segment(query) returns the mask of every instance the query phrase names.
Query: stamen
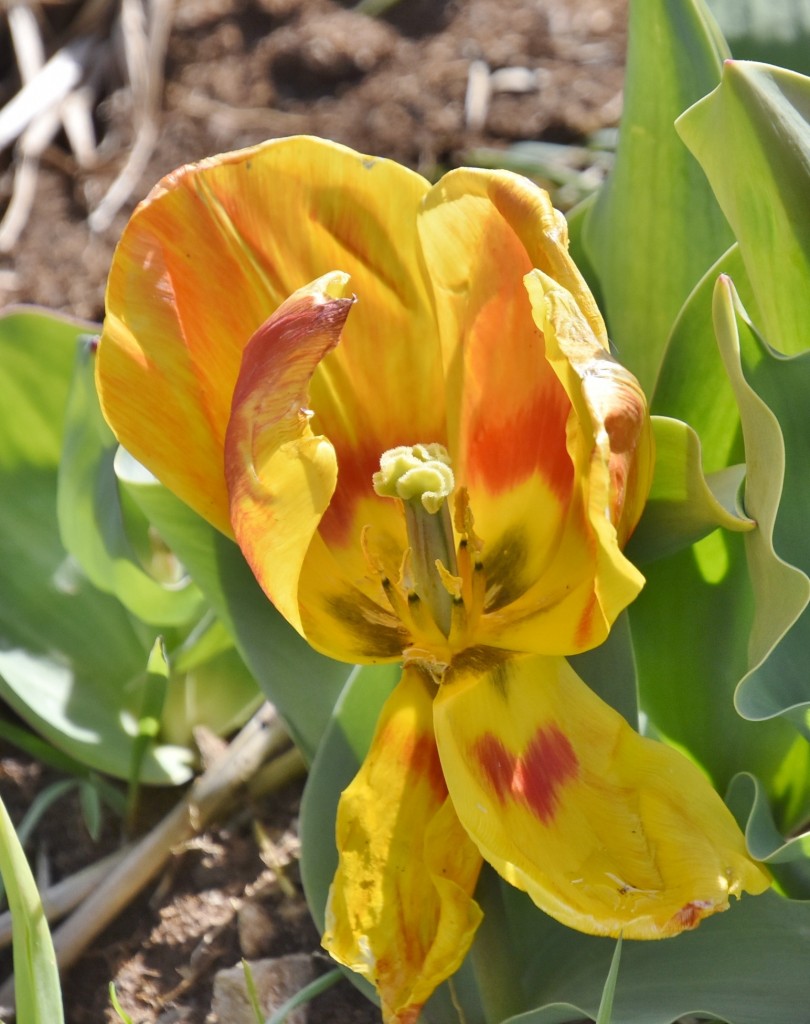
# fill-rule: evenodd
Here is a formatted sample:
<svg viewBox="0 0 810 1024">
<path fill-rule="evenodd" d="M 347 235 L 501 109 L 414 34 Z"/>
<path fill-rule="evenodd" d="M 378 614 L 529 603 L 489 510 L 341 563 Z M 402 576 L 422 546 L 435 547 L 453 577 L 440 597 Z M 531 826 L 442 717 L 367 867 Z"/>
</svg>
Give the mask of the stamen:
<svg viewBox="0 0 810 1024">
<path fill-rule="evenodd" d="M 376 493 L 382 496 L 398 498 L 403 504 L 408 538 L 412 555 L 411 563 L 416 593 L 429 608 L 434 622 L 445 637 L 449 636 L 452 620 L 452 597 L 446 588 L 437 567 L 438 562 L 451 576 L 457 572 L 452 525 L 446 499 L 452 494 L 455 483 L 448 452 L 440 444 L 419 444 L 412 446 L 398 446 L 383 453 L 380 460 L 381 470 L 373 475 L 373 485 Z"/>
</svg>

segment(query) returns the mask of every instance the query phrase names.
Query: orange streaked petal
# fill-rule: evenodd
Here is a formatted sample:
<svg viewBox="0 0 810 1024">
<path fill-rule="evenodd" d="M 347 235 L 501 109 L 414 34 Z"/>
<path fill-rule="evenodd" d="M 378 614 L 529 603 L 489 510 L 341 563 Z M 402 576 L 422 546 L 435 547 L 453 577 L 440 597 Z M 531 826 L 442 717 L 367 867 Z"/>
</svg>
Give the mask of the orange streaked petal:
<svg viewBox="0 0 810 1024">
<path fill-rule="evenodd" d="M 342 472 L 331 438 L 313 432 L 315 417 L 310 408 L 310 385 L 314 373 L 341 338 L 353 300 L 344 296 L 348 276 L 336 271 L 301 289 L 287 300 L 252 337 L 244 352 L 225 443 L 226 476 L 230 497 L 230 515 L 236 539 L 260 584 L 284 617 L 319 651 L 349 662 L 399 660 L 409 637 L 392 611 L 361 547 L 362 527 L 373 526 L 373 539 L 383 553 L 395 547 L 399 559 L 406 543 L 397 507 L 372 495 L 372 501 L 358 502 L 359 518 L 352 522 L 353 543 L 344 550 L 326 544 L 320 532 L 321 521 L 332 500 Z"/>
<path fill-rule="evenodd" d="M 580 435 L 568 441 L 573 460 L 578 470 L 588 457 L 593 465 L 588 475 L 590 518 L 599 527 L 607 520 L 616 532 L 620 546 L 625 543 L 640 518 L 652 481 L 654 458 L 654 442 L 646 398 L 636 378 L 603 349 L 598 338 L 589 330 L 590 324 L 573 295 L 547 275 L 535 270 L 526 280 L 536 322 L 546 337 L 548 356 L 573 406 Z"/>
<path fill-rule="evenodd" d="M 332 497 L 337 477 L 335 451 L 327 438 L 313 434 L 309 409 L 309 385 L 313 372 L 326 353 L 336 345 L 354 299 L 344 296 L 347 276 L 336 272 L 315 282 L 292 295 L 253 336 L 244 351 L 242 365 L 233 396 L 233 406 L 225 440 L 225 465 L 230 504 L 230 514 L 236 538 L 252 570 L 272 601 L 296 629 L 303 632 L 299 611 L 298 588 L 301 567 L 321 518 Z"/>
<path fill-rule="evenodd" d="M 231 532 L 221 453 L 242 351 L 252 335 L 288 295 L 334 268 L 350 273 L 360 301 L 342 353 L 334 355 L 313 385 L 313 405 L 319 418 L 315 431 L 329 435 L 341 460 L 367 428 L 367 407 L 376 382 L 386 373 L 399 384 L 378 420 L 380 429 L 370 441 L 382 450 L 394 443 L 386 435 L 413 425 L 427 436 L 443 421 L 440 362 L 423 342 L 434 335 L 432 305 L 421 268 L 415 221 L 418 204 L 429 186 L 423 178 L 391 161 L 373 159 L 328 141 L 302 137 L 277 140 L 185 167 L 166 177 L 136 210 L 116 250 L 107 290 L 107 316 L 98 355 L 98 382 L 104 413 L 122 444 L 171 489 L 224 532 Z M 409 397 L 417 381 L 428 399 L 417 417 Z M 341 490 L 329 519 L 339 529 L 346 496 Z"/>
<path fill-rule="evenodd" d="M 585 409 L 589 443 L 586 462 L 571 451 L 572 398 L 554 365 L 523 280 L 535 266 L 552 275 L 572 300 L 592 346 L 606 356 L 605 328 L 590 292 L 568 253 L 565 220 L 551 205 L 547 194 L 516 174 L 465 170 L 450 173 L 427 194 L 418 226 L 436 296 L 447 379 L 448 429 L 457 483 L 467 489 L 477 535 L 482 538 L 487 585 L 486 611 L 476 640 L 504 648 L 550 654 L 575 652 L 600 643 L 616 615 L 639 591 L 642 577 L 622 558 L 614 535 L 592 520 L 587 483 L 580 476 L 591 471 L 590 458 L 597 443 L 590 416 Z"/>
<path fill-rule="evenodd" d="M 507 535 L 495 535 L 487 553 L 487 578 L 503 588 L 491 596 L 477 641 L 506 649 L 545 654 L 572 654 L 603 642 L 616 616 L 636 597 L 644 582 L 640 572 L 623 556 L 621 548 L 640 515 L 652 478 L 653 442 L 646 401 L 634 377 L 603 349 L 571 294 L 537 270 L 525 278 L 535 319 L 544 336 L 547 359 L 565 392 L 569 408 L 566 427 L 566 454 L 575 480 L 566 507 L 549 500 Z M 532 580 L 524 552 L 532 549 L 531 535 L 537 520 L 556 523 L 556 534 L 546 562 Z M 499 509 L 521 498 L 520 492 L 499 497 Z"/>
<path fill-rule="evenodd" d="M 747 855 L 744 839 L 728 809 L 700 771 L 675 749 L 642 737 L 583 683 L 563 658 L 510 657 L 481 651 L 460 656 L 447 673 L 434 704 L 436 735 L 448 788 L 459 818 L 486 858 L 510 883 L 528 892 L 537 905 L 562 923 L 586 932 L 643 939 L 666 937 L 697 925 L 704 916 L 727 909 L 730 895 L 762 892 L 770 885 L 766 872 Z"/>
<path fill-rule="evenodd" d="M 356 777 L 340 798 L 336 837 L 341 860 L 330 892 L 323 944 L 334 958 L 367 978 L 379 991 L 385 1024 L 415 1024 L 421 1007 L 436 987 L 460 967 L 482 915 L 472 897 L 482 860 L 460 825 L 447 794 L 433 734 L 432 717 L 433 684 L 416 668 L 406 668 L 401 681 L 384 706 L 370 750 Z"/>
<path fill-rule="evenodd" d="M 479 509 L 478 492 L 503 494 L 529 478 L 540 476 L 545 486 L 565 499 L 572 485 L 571 467 L 565 451 L 565 424 L 570 404 L 545 358 L 542 337 L 534 324 L 522 279 L 540 261 L 547 270 L 564 262 L 571 268 L 565 279 L 579 277 L 564 248 L 564 232 L 546 194 L 521 177 L 507 172 L 460 170 L 448 174 L 426 195 L 418 223 L 427 268 L 435 295 L 446 378 L 449 444 L 458 485 L 467 486 L 482 536 L 488 532 Z M 523 217 L 535 225 L 530 247 L 513 222 Z"/>
</svg>

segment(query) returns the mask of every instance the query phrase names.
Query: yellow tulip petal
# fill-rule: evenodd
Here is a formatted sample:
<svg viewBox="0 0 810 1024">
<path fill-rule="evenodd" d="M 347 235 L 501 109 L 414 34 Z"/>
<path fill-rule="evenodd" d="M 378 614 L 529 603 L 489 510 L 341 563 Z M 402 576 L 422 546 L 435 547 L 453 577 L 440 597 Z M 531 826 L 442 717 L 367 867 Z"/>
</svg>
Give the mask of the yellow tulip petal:
<svg viewBox="0 0 810 1024">
<path fill-rule="evenodd" d="M 225 441 L 225 464 L 230 503 L 230 515 L 236 538 L 253 571 L 277 607 L 296 628 L 302 631 L 298 603 L 298 579 L 305 556 L 338 479 L 334 449 L 327 438 L 312 433 L 308 391 L 312 374 L 324 355 L 337 344 L 353 300 L 344 296 L 346 276 L 336 272 L 294 293 L 253 336 L 245 349 Z"/>
<path fill-rule="evenodd" d="M 572 654 L 603 642 L 616 616 L 635 598 L 645 581 L 620 550 L 639 518 L 652 479 L 653 443 L 646 401 L 635 378 L 604 350 L 571 294 L 536 270 L 525 278 L 536 321 L 544 336 L 547 357 L 570 402 L 565 441 L 574 479 L 565 519 L 560 523 L 555 545 L 542 571 L 529 586 L 520 583 L 515 594 L 497 595 L 478 633 L 479 642 L 513 650 L 546 654 Z M 493 565 L 488 566 L 488 579 L 525 577 L 520 538 L 516 533 L 502 560 L 517 564 L 516 574 L 501 569 L 497 549 Z M 511 493 L 500 500 L 507 507 L 512 500 Z"/>
<path fill-rule="evenodd" d="M 646 399 L 636 378 L 603 349 L 574 296 L 549 276 L 535 270 L 526 280 L 536 322 L 546 337 L 548 356 L 573 406 L 577 435 L 568 441 L 577 470 L 587 470 L 590 461 L 590 472 L 577 476 L 588 481 L 590 518 L 599 528 L 606 520 L 616 533 L 619 545 L 623 546 L 640 518 L 652 482 L 654 457 L 653 435 Z"/>
<path fill-rule="evenodd" d="M 99 390 L 105 415 L 122 444 L 180 497 L 225 532 L 231 531 L 221 453 L 242 351 L 252 335 L 289 294 L 335 268 L 351 274 L 359 302 L 341 352 L 332 355 L 313 384 L 313 406 L 319 420 L 314 430 L 329 436 L 349 476 L 359 460 L 361 477 L 382 451 L 413 430 L 429 439 L 444 423 L 439 361 L 424 340 L 435 336 L 434 317 L 421 266 L 415 222 L 417 206 L 429 185 L 423 178 L 390 161 L 372 159 L 324 140 L 300 137 L 279 140 L 184 167 L 165 178 L 136 210 L 118 245 L 107 287 L 107 315 L 97 361 Z M 383 410 L 372 416 L 367 409 L 382 379 L 394 383 Z M 342 491 L 328 519 L 336 536 L 345 522 L 347 502 Z M 366 437 L 371 452 L 361 458 L 357 454 L 360 437 Z M 424 395 L 425 402 L 413 403 L 413 393 Z"/>
<path fill-rule="evenodd" d="M 703 917 L 727 909 L 730 895 L 762 892 L 770 882 L 764 870 L 748 856 L 743 837 L 732 816 L 703 774 L 678 751 L 640 736 L 580 680 L 565 660 L 479 651 L 461 655 L 447 673 L 435 703 L 436 735 L 448 788 L 460 820 L 485 857 L 510 883 L 528 892 L 537 905 L 563 923 L 586 932 L 643 939 L 666 937 L 696 926 Z"/>
<path fill-rule="evenodd" d="M 374 579 L 370 565 L 362 561 L 361 522 L 356 524 L 355 539 L 360 565 L 358 572 L 342 563 L 318 533 L 325 511 L 330 507 L 341 471 L 331 439 L 313 431 L 315 418 L 310 408 L 310 380 L 325 357 L 338 344 L 354 300 L 346 295 L 348 276 L 335 271 L 292 294 L 254 335 L 244 352 L 225 441 L 226 478 L 230 497 L 230 516 L 237 542 L 265 592 L 288 621 L 317 648 L 338 659 L 350 661 L 398 660 L 409 638 L 387 604 L 380 583 Z M 377 499 L 367 518 L 384 531 L 386 516 L 400 526 L 396 511 Z"/>
<path fill-rule="evenodd" d="M 436 987 L 459 968 L 482 916 L 472 896 L 481 864 L 481 856 L 460 825 L 447 794 L 433 734 L 432 717 L 433 684 L 415 668 L 408 668 L 382 711 L 372 746 L 357 776 L 342 795 L 338 809 L 337 838 L 340 862 L 330 893 L 323 944 L 335 959 L 367 978 L 379 991 L 385 1024 L 415 1024 L 421 1007 Z"/>
<path fill-rule="evenodd" d="M 562 255 L 556 215 L 546 194 L 521 177 L 507 173 L 464 170 L 448 173 L 428 194 L 419 217 L 419 231 L 436 300 L 446 378 L 449 444 L 457 483 L 467 488 L 480 533 L 486 537 L 491 518 L 499 529 L 507 528 L 490 497 L 513 492 L 526 480 L 537 481 L 536 494 L 526 496 L 527 508 L 535 496 L 545 504 L 565 503 L 572 485 L 572 471 L 565 447 L 565 426 L 570 404 L 545 358 L 542 338 L 533 322 L 522 280 L 546 250 Z M 531 252 L 492 197 L 497 195 L 512 216 L 519 207 L 523 215 L 535 219 L 537 244 Z"/>
<path fill-rule="evenodd" d="M 620 535 L 604 520 L 609 507 L 597 508 L 606 484 L 604 421 L 596 422 L 582 395 L 584 385 L 578 377 L 576 395 L 554 361 L 573 358 L 567 337 L 546 339 L 523 280 L 535 267 L 551 276 L 576 310 L 575 332 L 588 338 L 589 373 L 599 356 L 608 361 L 604 324 L 587 286 L 569 256 L 564 217 L 552 208 L 547 194 L 519 176 L 507 172 L 461 171 L 449 173 L 426 197 L 419 219 L 420 235 L 436 297 L 447 380 L 448 431 L 456 481 L 468 491 L 487 582 L 486 613 L 475 638 L 483 644 L 547 654 L 572 653 L 602 642 L 616 615 L 637 593 L 644 580 L 619 552 Z M 550 330 L 561 326 L 560 321 L 546 317 Z M 635 473 L 632 457 L 626 472 Z"/>
</svg>

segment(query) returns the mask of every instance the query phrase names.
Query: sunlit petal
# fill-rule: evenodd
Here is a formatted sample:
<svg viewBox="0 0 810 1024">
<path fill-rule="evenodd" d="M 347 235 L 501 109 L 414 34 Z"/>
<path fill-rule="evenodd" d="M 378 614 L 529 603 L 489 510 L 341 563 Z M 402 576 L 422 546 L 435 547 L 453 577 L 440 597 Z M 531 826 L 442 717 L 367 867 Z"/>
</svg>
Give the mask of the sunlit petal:
<svg viewBox="0 0 810 1024">
<path fill-rule="evenodd" d="M 526 891 L 541 908 L 565 924 L 587 932 L 638 938 L 661 938 L 695 926 L 705 916 L 727 908 L 729 895 L 762 892 L 770 883 L 765 871 L 747 856 L 744 840 L 730 812 L 699 770 L 676 750 L 640 736 L 580 680 L 565 660 L 531 656 L 513 657 L 479 651 L 475 659 L 463 655 L 447 674 L 435 704 L 436 735 L 448 787 L 459 817 L 487 860 L 511 883 Z"/>
<path fill-rule="evenodd" d="M 420 1009 L 435 987 L 457 970 L 470 945 L 482 913 L 471 897 L 481 865 L 481 856 L 460 825 L 447 794 L 433 734 L 432 715 L 433 684 L 414 668 L 409 668 L 384 707 L 370 751 L 354 781 L 342 795 L 338 811 L 337 836 L 340 864 L 330 893 L 323 944 L 335 958 L 367 978 L 378 989 L 386 1024 L 415 1024 Z"/>
<path fill-rule="evenodd" d="M 434 337 L 432 304 L 422 274 L 415 223 L 416 211 L 429 183 L 392 161 L 372 159 L 327 141 L 301 137 L 279 140 L 184 167 L 165 178 L 135 212 L 119 243 L 108 282 L 106 320 L 98 357 L 98 383 L 105 414 L 121 442 L 180 497 L 225 532 L 230 531 L 222 455 L 226 427 L 243 348 L 256 330 L 289 295 L 312 280 L 336 269 L 349 273 L 360 301 L 342 351 L 332 356 L 313 385 L 313 406 L 319 418 L 315 431 L 329 435 L 349 478 L 357 461 L 360 476 L 408 425 L 428 436 L 443 420 L 440 362 L 425 340 Z M 368 403 L 382 377 L 389 374 L 398 386 L 376 418 L 368 414 Z M 339 534 L 350 498 L 340 489 L 327 519 Z M 356 445 L 373 423 L 365 463 Z M 415 408 L 410 397 L 417 385 L 426 400 Z"/>
<path fill-rule="evenodd" d="M 287 620 L 319 649 L 332 656 L 350 661 L 398 660 L 408 638 L 386 601 L 369 563 L 364 562 L 359 538 L 366 522 L 377 526 L 375 537 L 402 550 L 404 535 L 392 541 L 386 529 L 400 527 L 397 510 L 377 499 L 366 518 L 353 523 L 360 570 L 348 573 L 318 532 L 325 511 L 330 507 L 341 470 L 331 438 L 314 433 L 310 394 L 311 379 L 327 353 L 337 345 L 353 304 L 346 275 L 335 271 L 293 294 L 258 330 L 245 348 L 225 442 L 225 460 L 231 520 L 238 544 L 265 591 Z"/>
<path fill-rule="evenodd" d="M 598 529 L 606 520 L 615 532 L 620 546 L 625 543 L 640 518 L 652 481 L 654 456 L 653 434 L 645 397 L 636 378 L 604 350 L 574 296 L 551 277 L 535 270 L 525 281 L 532 302 L 533 314 L 546 339 L 548 357 L 573 406 L 574 418 L 569 425 L 569 448 L 580 479 L 586 482 L 590 518 Z M 604 546 L 610 546 L 606 534 Z"/>
<path fill-rule="evenodd" d="M 457 483 L 467 489 L 487 578 L 486 613 L 478 637 L 482 643 L 542 653 L 570 653 L 602 642 L 616 614 L 637 594 L 643 579 L 619 554 L 620 535 L 603 521 L 610 508 L 596 509 L 606 470 L 599 432 L 605 424 L 595 423 L 578 379 L 576 397 L 552 358 L 570 358 L 565 335 L 546 344 L 544 322 L 553 331 L 558 322 L 544 315 L 542 324 L 536 314 L 537 297 L 527 293 L 522 277 L 536 267 L 555 278 L 577 313 L 576 329 L 587 337 L 589 359 L 608 358 L 604 325 L 590 291 L 569 256 L 565 219 L 552 207 L 547 194 L 523 178 L 507 172 L 464 171 L 450 172 L 427 196 L 418 222 L 429 274 L 435 290 L 447 380 L 448 429 Z M 624 504 L 613 500 L 618 523 Z M 635 474 L 633 452 L 625 471 Z M 595 473 L 593 486 L 583 475 Z"/>
<path fill-rule="evenodd" d="M 569 409 L 566 426 L 566 452 L 574 479 L 565 509 L 560 511 L 555 541 L 540 572 L 532 576 L 526 571 L 523 551 L 529 549 L 533 520 L 528 516 L 494 547 L 490 547 L 488 579 L 502 586 L 491 599 L 478 636 L 479 642 L 508 649 L 547 654 L 570 654 L 602 643 L 618 613 L 637 596 L 644 579 L 620 549 L 638 519 L 650 485 L 653 460 L 652 435 L 644 397 L 634 377 L 605 352 L 571 294 L 537 270 L 525 278 L 535 319 L 545 338 L 546 356 L 565 393 Z M 555 505 L 535 506 L 535 521 L 556 515 Z M 509 494 L 498 503 L 508 507 L 514 496 Z"/>
<path fill-rule="evenodd" d="M 225 441 L 225 464 L 230 503 L 230 515 L 236 538 L 252 569 L 277 607 L 299 631 L 298 582 L 302 564 L 314 534 L 333 493 L 338 475 L 334 448 L 326 437 L 312 433 L 308 389 L 312 375 L 323 356 L 337 344 L 353 300 L 345 296 L 346 276 L 335 272 L 294 293 L 256 332 L 245 349 Z"/>
</svg>

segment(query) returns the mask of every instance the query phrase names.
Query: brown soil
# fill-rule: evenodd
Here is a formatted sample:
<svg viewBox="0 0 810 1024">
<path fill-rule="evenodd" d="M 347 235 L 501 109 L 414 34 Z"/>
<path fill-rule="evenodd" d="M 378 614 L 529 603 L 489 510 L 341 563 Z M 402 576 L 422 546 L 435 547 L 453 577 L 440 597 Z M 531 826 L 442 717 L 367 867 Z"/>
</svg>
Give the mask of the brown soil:
<svg viewBox="0 0 810 1024">
<path fill-rule="evenodd" d="M 92 234 L 85 219 L 120 169 L 133 140 L 131 99 L 125 88 L 110 92 L 97 112 L 104 157 L 91 171 L 77 169 L 63 144 L 54 145 L 46 154 L 39 176 L 34 213 L 12 255 L 0 258 L 0 302 L 34 302 L 96 321 L 103 316 L 103 285 L 114 245 L 135 202 L 164 174 L 180 164 L 277 136 L 311 132 L 373 154 L 393 157 L 432 177 L 461 162 L 477 146 L 504 148 L 518 140 L 580 141 L 592 131 L 617 123 L 625 52 L 625 0 L 399 0 L 383 18 L 371 19 L 330 0 L 177 0 L 171 37 L 159 143 L 130 202 L 104 233 Z M 292 787 L 279 797 L 243 810 L 178 854 L 161 879 L 98 939 L 65 980 L 67 1024 L 117 1023 L 106 992 L 110 980 L 135 1024 L 203 1024 L 209 1016 L 213 974 L 241 959 L 301 951 L 318 955 L 318 938 L 302 899 L 296 864 L 296 817 L 301 787 Z M 74 797 L 57 802 L 35 834 L 30 851 L 43 853 L 57 878 L 115 848 L 118 830 L 111 818 L 96 845 L 84 833 Z M 526 92 L 494 92 L 482 125 L 470 125 L 465 117 L 465 95 L 473 61 L 485 61 L 490 70 L 525 67 L 536 74 L 537 89 Z M 18 819 L 50 775 L 7 748 L 0 752 L 0 793 Z M 345 981 L 311 1003 L 308 1024 L 374 1022 L 379 1014 Z M 8 46 L 0 24 L 0 107 L 20 85 L 2 70 Z M 9 195 L 11 156 L 0 156 L 0 216 Z M 255 822 L 260 823 L 278 862 L 271 868 L 262 860 Z M 258 920 L 260 926 L 247 937 L 247 919 Z M 152 794 L 147 803 L 165 803 L 166 794 Z"/>
</svg>

